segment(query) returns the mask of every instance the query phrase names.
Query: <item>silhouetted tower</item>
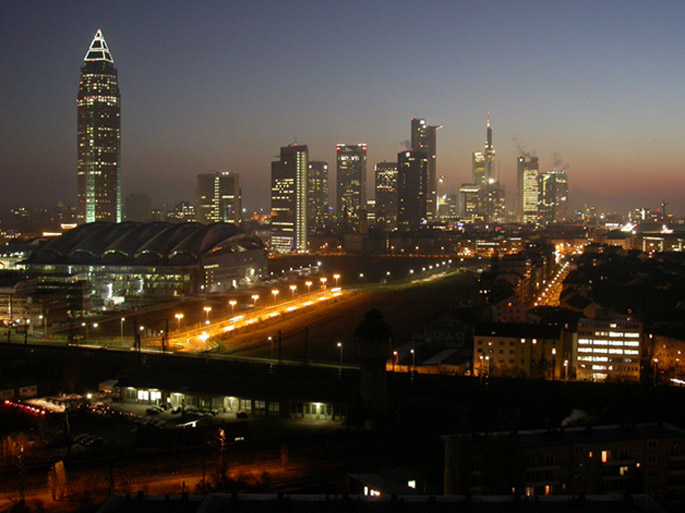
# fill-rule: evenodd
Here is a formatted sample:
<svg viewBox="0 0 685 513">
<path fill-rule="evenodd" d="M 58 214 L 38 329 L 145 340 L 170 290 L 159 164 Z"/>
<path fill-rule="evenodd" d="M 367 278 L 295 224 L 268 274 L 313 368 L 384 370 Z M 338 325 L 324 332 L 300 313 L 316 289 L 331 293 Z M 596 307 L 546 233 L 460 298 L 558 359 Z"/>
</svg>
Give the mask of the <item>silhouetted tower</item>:
<svg viewBox="0 0 685 513">
<path fill-rule="evenodd" d="M 386 363 L 391 354 L 391 346 L 392 332 L 389 325 L 384 321 L 381 313 L 375 309 L 371 309 L 365 316 L 364 321 L 354 330 L 356 356 L 360 364 L 361 373 L 360 388 L 360 394 L 362 402 L 362 412 L 365 420 L 380 420 L 386 418 L 388 411 L 388 406 L 386 372 Z"/>
</svg>

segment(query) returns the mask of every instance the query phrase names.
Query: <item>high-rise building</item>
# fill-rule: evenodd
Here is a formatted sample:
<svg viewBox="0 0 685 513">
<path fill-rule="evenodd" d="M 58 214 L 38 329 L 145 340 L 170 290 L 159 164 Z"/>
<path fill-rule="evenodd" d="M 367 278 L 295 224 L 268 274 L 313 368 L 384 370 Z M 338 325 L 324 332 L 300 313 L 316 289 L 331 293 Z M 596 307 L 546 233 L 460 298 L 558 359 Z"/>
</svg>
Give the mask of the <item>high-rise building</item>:
<svg viewBox="0 0 685 513">
<path fill-rule="evenodd" d="M 441 125 L 431 126 L 426 123 L 425 119 L 411 118 L 411 149 L 418 150 L 426 152 L 428 160 L 428 180 L 427 187 L 426 208 L 428 220 L 437 217 L 438 190 L 437 189 L 437 162 L 436 158 L 437 146 L 437 130 L 443 127 Z"/>
<path fill-rule="evenodd" d="M 414 229 L 419 227 L 421 223 L 428 218 L 427 208 L 429 165 L 429 156 L 427 152 L 420 150 L 406 150 L 398 153 L 398 174 L 397 181 L 398 195 L 397 214 L 398 226 L 407 229 Z"/>
<path fill-rule="evenodd" d="M 303 253 L 307 251 L 307 180 L 309 160 L 308 146 L 295 144 L 281 148 L 280 160 L 272 162 L 271 169 L 271 244 L 272 250 L 282 253 L 298 252 Z"/>
<path fill-rule="evenodd" d="M 380 226 L 391 229 L 396 227 L 397 223 L 398 183 L 398 167 L 396 162 L 384 162 L 386 161 L 375 164 L 375 222 Z"/>
<path fill-rule="evenodd" d="M 577 358 L 577 380 L 605 381 L 638 381 L 640 377 L 642 328 L 639 322 L 616 319 L 594 319 L 584 318 L 579 320 L 578 325 Z"/>
<path fill-rule="evenodd" d="M 547 224 L 555 222 L 560 222 L 568 220 L 568 174 L 563 170 L 550 170 L 539 175 L 539 210 L 542 221 Z"/>
<path fill-rule="evenodd" d="M 539 162 L 537 156 L 519 156 L 517 162 L 518 206 L 517 204 L 518 221 L 522 223 L 539 223 L 538 199 L 539 199 Z"/>
<path fill-rule="evenodd" d="M 125 219 L 129 221 L 147 222 L 150 221 L 152 216 L 151 211 L 151 199 L 146 193 L 131 193 L 126 197 L 125 206 Z"/>
<path fill-rule="evenodd" d="M 459 190 L 459 216 L 466 219 L 472 219 L 478 216 L 479 214 L 481 191 L 481 186 L 476 184 L 462 184 Z"/>
<path fill-rule="evenodd" d="M 328 217 L 328 161 L 310 161 L 309 165 L 307 183 L 307 222 L 310 233 L 314 233 L 318 230 L 323 229 Z"/>
<path fill-rule="evenodd" d="M 345 228 L 358 228 L 360 210 L 364 210 L 366 206 L 366 174 L 367 144 L 361 144 L 353 145 L 340 144 L 336 145 L 336 154 L 337 188 L 336 193 L 338 220 Z"/>
<path fill-rule="evenodd" d="M 495 151 L 493 143 L 493 131 L 490 123 L 489 112 L 486 127 L 486 140 L 484 146 L 484 151 L 474 152 L 472 158 L 472 176 L 473 184 L 479 186 L 480 190 L 480 195 L 476 209 L 477 215 L 488 221 L 502 221 L 505 213 L 504 194 L 504 186 L 499 183 L 498 179 L 494 176 L 495 160 Z"/>
<path fill-rule="evenodd" d="M 196 198 L 196 210 L 197 221 L 201 223 L 226 222 L 240 225 L 241 213 L 241 193 L 238 173 L 228 172 L 215 172 L 197 175 Z"/>
<path fill-rule="evenodd" d="M 98 29 L 85 56 L 81 71 L 80 82 L 77 100 L 77 174 L 78 218 L 81 223 L 100 221 L 122 222 L 120 163 L 120 95 L 117 70 L 107 44 L 100 29 Z"/>
<path fill-rule="evenodd" d="M 479 151 L 472 154 L 472 180 L 474 184 L 479 185 L 486 183 L 486 176 L 485 157 L 483 153 Z"/>
</svg>

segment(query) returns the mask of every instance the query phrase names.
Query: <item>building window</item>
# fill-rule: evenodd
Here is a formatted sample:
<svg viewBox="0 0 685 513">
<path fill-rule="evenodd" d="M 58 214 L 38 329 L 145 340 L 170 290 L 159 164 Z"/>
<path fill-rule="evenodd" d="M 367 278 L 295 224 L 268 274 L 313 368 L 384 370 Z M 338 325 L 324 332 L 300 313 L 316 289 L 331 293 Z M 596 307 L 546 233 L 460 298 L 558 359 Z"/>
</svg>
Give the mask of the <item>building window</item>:
<svg viewBox="0 0 685 513">
<path fill-rule="evenodd" d="M 606 451 L 602 451 L 601 455 L 601 459 L 602 463 L 606 463 L 609 461 L 610 455 L 610 451 L 604 450 Z"/>
</svg>

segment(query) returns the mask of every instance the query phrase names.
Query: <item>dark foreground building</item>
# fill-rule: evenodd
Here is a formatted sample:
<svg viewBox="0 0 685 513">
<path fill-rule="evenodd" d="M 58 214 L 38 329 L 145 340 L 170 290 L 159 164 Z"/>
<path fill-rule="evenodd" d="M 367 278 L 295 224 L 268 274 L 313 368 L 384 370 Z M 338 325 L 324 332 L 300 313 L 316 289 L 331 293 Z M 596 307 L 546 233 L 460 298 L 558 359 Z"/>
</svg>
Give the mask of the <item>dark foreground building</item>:
<svg viewBox="0 0 685 513">
<path fill-rule="evenodd" d="M 445 444 L 445 493 L 500 494 L 513 492 L 529 496 L 583 494 L 618 494 L 647 493 L 661 500 L 682 494 L 685 489 L 685 431 L 668 424 L 647 423 L 643 424 L 597 426 L 511 432 L 479 433 L 443 437 Z"/>
</svg>

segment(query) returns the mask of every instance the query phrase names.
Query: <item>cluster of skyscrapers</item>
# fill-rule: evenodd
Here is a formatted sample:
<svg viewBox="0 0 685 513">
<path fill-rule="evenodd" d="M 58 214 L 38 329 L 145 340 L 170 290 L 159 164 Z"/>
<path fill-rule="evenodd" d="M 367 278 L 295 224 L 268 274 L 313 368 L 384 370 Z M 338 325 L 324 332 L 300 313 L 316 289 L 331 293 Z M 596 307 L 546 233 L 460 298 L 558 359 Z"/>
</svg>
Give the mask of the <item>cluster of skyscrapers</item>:
<svg viewBox="0 0 685 513">
<path fill-rule="evenodd" d="M 364 233 L 370 221 L 387 230 L 413 230 L 440 219 L 458 218 L 469 221 L 506 222 L 505 190 L 496 171 L 493 132 L 488 115 L 484 148 L 472 154 L 472 180 L 459 188 L 459 196 L 438 193 L 439 175 L 437 169 L 437 132 L 442 126 L 428 124 L 425 119 L 412 118 L 410 147 L 399 152 L 395 162 L 384 161 L 375 165 L 375 200 L 367 200 L 367 144 L 337 144 L 336 149 L 335 212 L 328 206 L 328 161 L 310 160 L 307 145 L 294 144 L 281 148 L 279 159 L 271 164 L 271 246 L 277 252 L 307 252 L 307 238 L 335 222 L 335 227 L 344 232 Z M 107 221 L 121 222 L 122 218 L 120 159 L 120 94 L 114 61 L 102 33 L 98 30 L 85 56 L 78 95 L 78 215 L 80 222 Z M 517 163 L 518 194 L 516 215 L 518 222 L 541 224 L 567 219 L 568 177 L 562 169 L 540 172 L 537 156 L 520 156 Z M 219 222 L 240 223 L 242 195 L 238 173 L 231 172 L 212 172 L 198 175 L 194 211 L 195 220 L 204 223 Z M 142 217 L 151 210 L 149 196 L 132 194 L 126 209 Z"/>
</svg>

